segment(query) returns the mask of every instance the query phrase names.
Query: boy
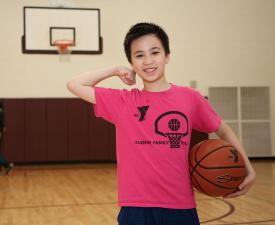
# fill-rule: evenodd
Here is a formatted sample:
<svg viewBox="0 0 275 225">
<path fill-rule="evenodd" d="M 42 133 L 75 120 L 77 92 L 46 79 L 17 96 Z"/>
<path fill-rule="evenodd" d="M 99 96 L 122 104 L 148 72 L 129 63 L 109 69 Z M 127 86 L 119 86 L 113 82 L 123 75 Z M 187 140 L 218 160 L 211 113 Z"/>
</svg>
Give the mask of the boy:
<svg viewBox="0 0 275 225">
<path fill-rule="evenodd" d="M 255 181 L 255 173 L 249 161 L 245 152 L 231 129 L 221 120 L 208 103 L 198 92 L 186 87 L 178 86 L 167 82 L 165 75 L 165 66 L 169 61 L 170 52 L 168 36 L 162 28 L 155 24 L 149 23 L 138 23 L 129 30 L 125 38 L 124 47 L 127 58 L 131 65 L 131 69 L 124 67 L 114 67 L 96 72 L 88 72 L 71 79 L 67 84 L 68 89 L 74 94 L 87 101 L 93 103 L 96 116 L 101 117 L 115 124 L 116 128 L 118 177 L 118 194 L 120 210 L 118 221 L 120 225 L 198 225 L 199 221 L 196 210 L 193 191 L 189 176 L 188 161 L 188 152 L 190 140 L 191 130 L 195 129 L 204 132 L 216 132 L 219 137 L 237 147 L 244 156 L 248 174 L 239 188 L 241 190 L 226 197 L 235 197 L 246 193 Z M 99 82 L 112 76 L 117 76 L 128 85 L 135 85 L 135 73 L 142 79 L 144 86 L 142 90 L 134 89 L 130 91 L 124 90 L 101 88 L 95 85 Z"/>
</svg>

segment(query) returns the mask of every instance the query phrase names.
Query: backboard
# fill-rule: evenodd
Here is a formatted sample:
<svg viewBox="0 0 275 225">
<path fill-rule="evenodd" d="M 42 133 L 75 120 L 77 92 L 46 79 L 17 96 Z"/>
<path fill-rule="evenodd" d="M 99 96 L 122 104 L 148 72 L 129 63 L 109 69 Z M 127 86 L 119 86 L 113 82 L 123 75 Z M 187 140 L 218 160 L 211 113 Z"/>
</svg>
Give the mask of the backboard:
<svg viewBox="0 0 275 225">
<path fill-rule="evenodd" d="M 23 11 L 24 15 L 24 33 L 22 37 L 22 52 L 32 54 L 59 54 L 54 43 L 58 40 L 71 40 L 75 43 L 71 48 L 71 54 L 102 54 L 102 39 L 100 35 L 100 9 L 84 8 L 68 8 L 46 7 L 30 7 L 26 6 Z"/>
</svg>

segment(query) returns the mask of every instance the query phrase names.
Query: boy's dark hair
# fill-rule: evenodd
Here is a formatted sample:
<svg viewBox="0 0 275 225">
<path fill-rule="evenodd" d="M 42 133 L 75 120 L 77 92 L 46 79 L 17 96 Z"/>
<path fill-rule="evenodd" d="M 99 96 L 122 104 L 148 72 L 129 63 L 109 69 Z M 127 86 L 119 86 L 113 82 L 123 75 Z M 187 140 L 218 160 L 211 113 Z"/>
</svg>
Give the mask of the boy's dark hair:
<svg viewBox="0 0 275 225">
<path fill-rule="evenodd" d="M 169 44 L 169 40 L 168 36 L 164 30 L 159 26 L 153 23 L 147 23 L 143 22 L 145 23 L 138 23 L 132 26 L 128 32 L 127 33 L 124 40 L 124 50 L 127 58 L 130 63 L 132 63 L 131 56 L 131 45 L 133 41 L 145 35 L 152 34 L 156 36 L 161 42 L 164 48 L 165 52 L 166 55 L 170 53 Z"/>
</svg>

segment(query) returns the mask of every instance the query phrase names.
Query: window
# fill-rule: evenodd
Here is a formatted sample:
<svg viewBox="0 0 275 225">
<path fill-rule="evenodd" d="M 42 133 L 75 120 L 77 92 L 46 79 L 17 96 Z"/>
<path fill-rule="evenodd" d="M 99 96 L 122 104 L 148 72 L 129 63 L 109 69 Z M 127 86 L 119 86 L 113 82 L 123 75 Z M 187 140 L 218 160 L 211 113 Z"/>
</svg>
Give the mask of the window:
<svg viewBox="0 0 275 225">
<path fill-rule="evenodd" d="M 253 157 L 262 156 L 272 156 L 271 139 L 271 129 L 270 108 L 269 87 L 209 87 L 209 100 L 216 111 L 223 119 L 234 131 L 237 135 L 242 143 L 248 155 Z M 215 134 L 209 137 L 216 138 Z"/>
</svg>

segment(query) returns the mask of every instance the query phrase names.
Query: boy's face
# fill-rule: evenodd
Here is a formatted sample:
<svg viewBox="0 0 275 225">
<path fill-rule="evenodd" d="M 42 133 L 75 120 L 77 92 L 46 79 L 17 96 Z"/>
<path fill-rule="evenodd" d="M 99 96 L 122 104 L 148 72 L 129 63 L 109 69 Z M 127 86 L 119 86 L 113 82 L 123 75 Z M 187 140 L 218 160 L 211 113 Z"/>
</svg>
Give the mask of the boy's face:
<svg viewBox="0 0 275 225">
<path fill-rule="evenodd" d="M 169 60 L 169 54 L 166 56 L 165 51 L 161 42 L 154 34 L 150 34 L 141 37 L 133 41 L 131 45 L 131 57 L 133 70 L 139 75 L 144 82 L 153 82 L 158 80 L 164 76 L 165 66 Z"/>
</svg>

